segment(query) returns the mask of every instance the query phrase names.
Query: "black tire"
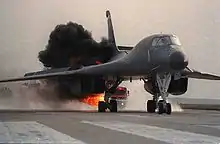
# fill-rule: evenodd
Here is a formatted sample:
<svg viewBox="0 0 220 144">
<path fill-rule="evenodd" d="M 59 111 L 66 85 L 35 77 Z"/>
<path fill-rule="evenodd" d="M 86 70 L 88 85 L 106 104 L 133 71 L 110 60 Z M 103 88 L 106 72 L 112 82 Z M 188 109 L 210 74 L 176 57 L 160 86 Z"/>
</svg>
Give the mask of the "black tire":
<svg viewBox="0 0 220 144">
<path fill-rule="evenodd" d="M 150 113 L 154 113 L 156 108 L 156 102 L 152 100 L 148 100 L 147 103 L 147 111 Z"/>
<path fill-rule="evenodd" d="M 167 103 L 166 106 L 166 113 L 170 115 L 172 111 L 172 108 L 170 103 Z"/>
<path fill-rule="evenodd" d="M 106 110 L 106 103 L 103 101 L 99 101 L 98 106 L 98 112 L 105 112 Z"/>
<path fill-rule="evenodd" d="M 118 111 L 117 108 L 117 101 L 115 100 L 110 100 L 110 112 L 117 112 Z"/>
<path fill-rule="evenodd" d="M 158 105 L 158 114 L 163 114 L 164 112 L 164 104 L 161 102 L 159 102 Z"/>
</svg>

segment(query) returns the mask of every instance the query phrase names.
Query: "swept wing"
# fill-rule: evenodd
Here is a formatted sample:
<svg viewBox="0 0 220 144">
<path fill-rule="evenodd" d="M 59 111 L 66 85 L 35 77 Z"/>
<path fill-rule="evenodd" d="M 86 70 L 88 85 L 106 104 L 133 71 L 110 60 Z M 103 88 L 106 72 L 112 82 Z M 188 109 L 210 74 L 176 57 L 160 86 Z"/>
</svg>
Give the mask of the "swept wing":
<svg viewBox="0 0 220 144">
<path fill-rule="evenodd" d="M 213 80 L 220 80 L 220 76 L 208 73 L 203 72 L 199 72 L 199 71 L 188 68 L 186 69 L 182 72 L 182 75 L 187 77 L 190 78 L 198 79 Z"/>
</svg>

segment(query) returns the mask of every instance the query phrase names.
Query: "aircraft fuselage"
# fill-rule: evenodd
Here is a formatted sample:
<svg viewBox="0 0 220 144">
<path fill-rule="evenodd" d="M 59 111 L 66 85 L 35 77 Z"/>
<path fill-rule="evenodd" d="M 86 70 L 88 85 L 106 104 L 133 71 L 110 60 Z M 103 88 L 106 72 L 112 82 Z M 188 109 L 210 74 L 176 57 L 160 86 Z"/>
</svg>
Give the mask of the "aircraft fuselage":
<svg viewBox="0 0 220 144">
<path fill-rule="evenodd" d="M 147 37 L 143 39 L 127 54 L 124 53 L 126 52 L 122 52 L 123 54 L 119 53 L 119 54 L 112 58 L 112 63 L 115 63 L 119 72 L 122 71 L 124 77 L 131 75 L 136 77 L 140 77 L 148 75 L 152 70 L 155 72 L 164 72 L 175 73 L 182 70 L 186 68 L 188 64 L 188 59 L 186 55 L 183 51 L 182 46 L 179 44 L 174 42 L 172 43 L 170 39 L 170 43 L 164 45 L 154 44 L 156 40 L 161 40 L 159 39 L 165 38 L 174 37 L 173 35 L 165 34 L 157 34 L 159 35 L 154 35 Z M 111 65 L 107 64 L 109 65 L 105 67 L 109 67 Z M 117 74 L 120 75 L 120 73 Z M 127 72 L 124 71 L 126 70 Z"/>
</svg>

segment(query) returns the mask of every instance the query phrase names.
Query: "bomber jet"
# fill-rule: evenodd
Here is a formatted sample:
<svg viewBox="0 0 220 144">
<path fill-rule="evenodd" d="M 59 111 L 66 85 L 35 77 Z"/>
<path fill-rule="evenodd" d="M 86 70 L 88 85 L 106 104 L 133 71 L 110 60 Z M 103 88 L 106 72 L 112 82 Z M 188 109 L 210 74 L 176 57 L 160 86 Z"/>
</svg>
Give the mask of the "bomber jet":
<svg viewBox="0 0 220 144">
<path fill-rule="evenodd" d="M 181 42 L 177 36 L 173 34 L 154 34 L 146 37 L 139 41 L 134 47 L 124 46 L 119 46 L 116 44 L 110 11 L 106 10 L 106 15 L 108 27 L 108 39 L 112 46 L 114 54 L 108 62 L 100 64 L 86 66 L 75 69 L 70 67 L 58 69 L 37 71 L 25 74 L 24 77 L 10 78 L 11 79 L 0 80 L 0 83 L 41 79 L 49 79 L 58 78 L 65 81 L 69 81 L 68 85 L 72 93 L 77 94 L 85 94 L 103 92 L 104 94 L 104 101 L 99 101 L 98 108 L 98 112 L 104 112 L 108 109 L 112 112 L 118 112 L 116 100 L 111 100 L 109 99 L 119 85 L 124 81 L 128 81 L 139 80 L 143 81 L 144 87 L 146 91 L 152 94 L 152 99 L 147 101 L 147 111 L 150 113 L 156 113 L 163 114 L 161 113 L 171 114 L 172 110 L 171 105 L 167 100 L 169 94 L 176 95 L 182 95 L 187 91 L 188 83 L 188 79 L 191 78 L 213 80 L 220 80 L 220 76 L 201 72 L 191 69 L 188 65 L 189 61 L 182 48 Z M 105 85 L 110 82 L 110 87 Z"/>
</svg>

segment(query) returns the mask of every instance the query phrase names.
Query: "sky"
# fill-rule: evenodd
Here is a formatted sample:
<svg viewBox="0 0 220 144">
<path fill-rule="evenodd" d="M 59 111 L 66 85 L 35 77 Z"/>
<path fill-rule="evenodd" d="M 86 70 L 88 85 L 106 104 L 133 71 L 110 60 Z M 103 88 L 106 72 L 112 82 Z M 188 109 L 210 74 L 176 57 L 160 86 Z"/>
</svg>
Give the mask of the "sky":
<svg viewBox="0 0 220 144">
<path fill-rule="evenodd" d="M 172 33 L 177 35 L 180 39 L 184 49 L 188 56 L 190 62 L 189 66 L 200 71 L 208 72 L 220 75 L 220 64 L 218 63 L 220 52 L 220 43 L 219 39 L 220 29 L 220 1 L 218 0 L 192 0 L 133 0 L 122 0 L 118 1 L 114 0 L 73 0 L 1 0 L 0 5 L 0 78 L 12 77 L 17 76 L 22 76 L 25 72 L 39 70 L 42 66 L 37 57 L 39 51 L 44 49 L 48 41 L 50 32 L 54 29 L 56 25 L 66 23 L 70 21 L 76 22 L 84 26 L 87 30 L 91 31 L 94 38 L 98 41 L 104 36 L 107 36 L 107 25 L 105 15 L 107 9 L 111 11 L 117 44 L 122 45 L 129 45 L 133 46 L 141 39 L 151 34 L 160 33 Z M 189 80 L 188 92 L 183 96 L 197 98 L 220 98 L 220 82 L 203 80 Z M 143 89 L 143 85 L 140 84 L 138 88 Z"/>
</svg>

